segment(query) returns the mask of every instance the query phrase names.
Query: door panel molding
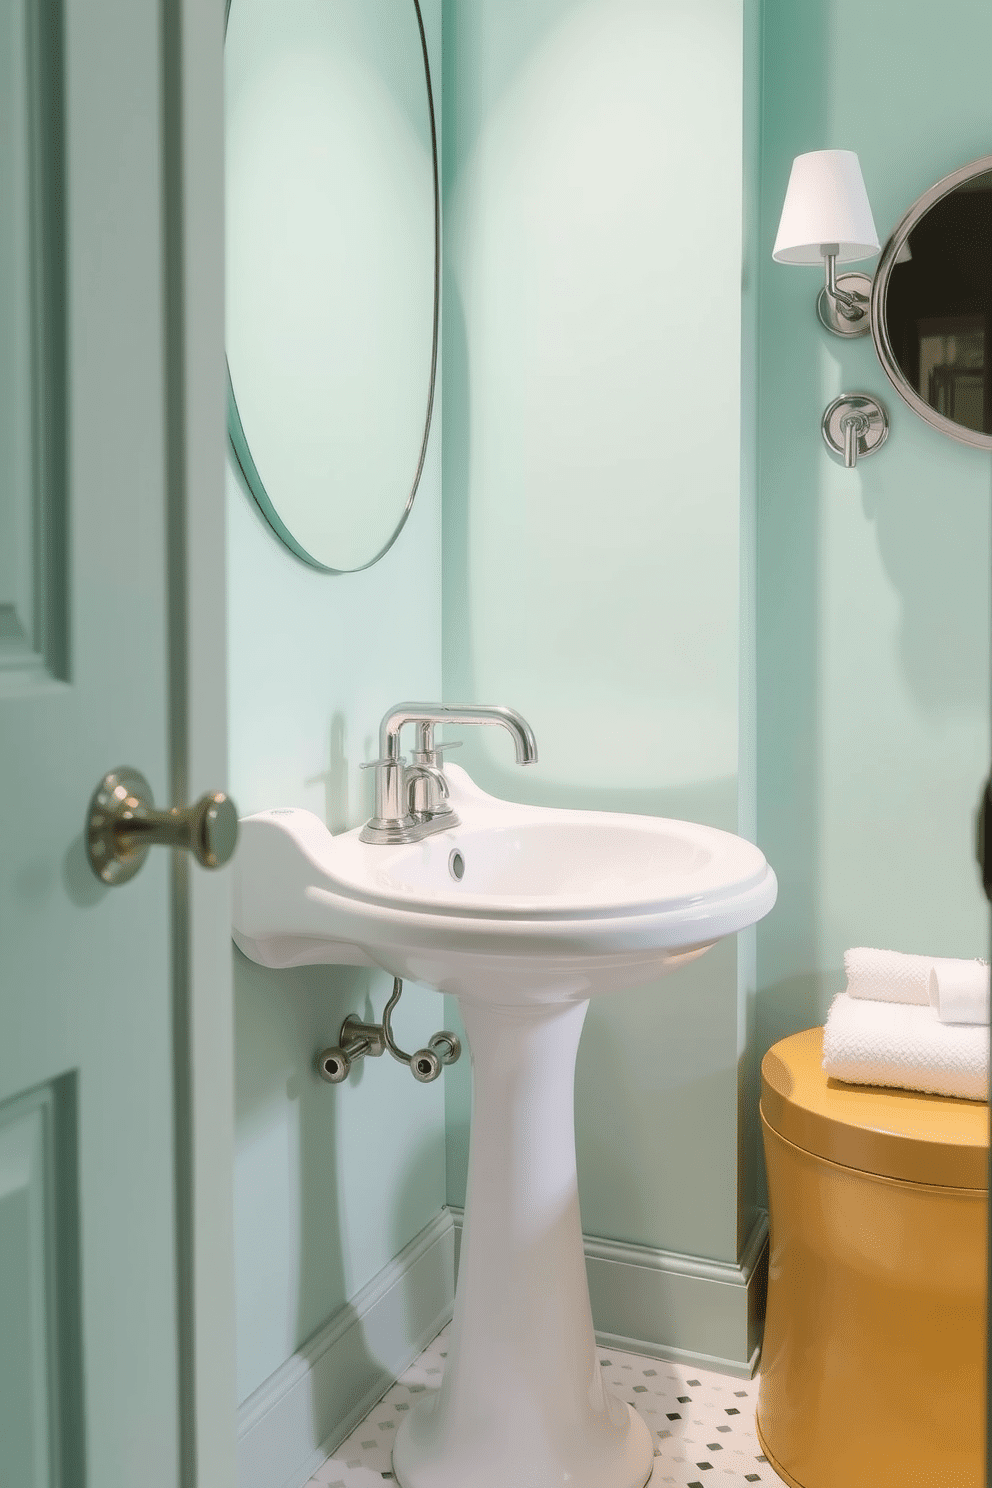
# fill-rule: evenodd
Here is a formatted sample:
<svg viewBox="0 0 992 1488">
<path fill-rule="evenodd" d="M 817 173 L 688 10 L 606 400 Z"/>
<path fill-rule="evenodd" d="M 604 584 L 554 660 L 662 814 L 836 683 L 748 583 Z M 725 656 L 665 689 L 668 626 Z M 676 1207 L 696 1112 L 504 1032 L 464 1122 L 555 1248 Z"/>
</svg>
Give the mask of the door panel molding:
<svg viewBox="0 0 992 1488">
<path fill-rule="evenodd" d="M 64 74 L 61 0 L 15 0 L 4 8 L 0 24 L 0 174 L 7 184 L 0 207 L 0 271 L 5 289 L 0 316 L 0 492 L 0 519 L 6 536 L 0 554 L 0 693 L 68 677 L 68 641 L 65 372 L 65 292 Z"/>
<path fill-rule="evenodd" d="M 0 1340 L 0 1429 L 4 1469 L 21 1488 L 66 1488 L 80 1483 L 83 1454 L 81 1395 L 78 1228 L 78 1194 L 76 1170 L 76 1079 L 70 1074 L 0 1103 Z"/>
</svg>

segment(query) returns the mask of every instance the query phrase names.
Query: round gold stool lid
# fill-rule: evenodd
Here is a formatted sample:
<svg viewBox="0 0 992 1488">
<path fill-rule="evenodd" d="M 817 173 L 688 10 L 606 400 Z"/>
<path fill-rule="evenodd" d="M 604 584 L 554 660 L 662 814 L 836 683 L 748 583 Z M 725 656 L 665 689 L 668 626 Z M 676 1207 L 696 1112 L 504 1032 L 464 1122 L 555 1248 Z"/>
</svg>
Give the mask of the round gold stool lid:
<svg viewBox="0 0 992 1488">
<path fill-rule="evenodd" d="M 769 1048 L 762 1062 L 761 1112 L 769 1126 L 792 1144 L 812 1154 L 861 1171 L 923 1184 L 974 1189 L 988 1189 L 989 1108 L 986 1103 L 896 1089 L 855 1085 L 829 1078 L 822 1068 L 823 1028 L 817 1027 L 794 1034 Z"/>
</svg>

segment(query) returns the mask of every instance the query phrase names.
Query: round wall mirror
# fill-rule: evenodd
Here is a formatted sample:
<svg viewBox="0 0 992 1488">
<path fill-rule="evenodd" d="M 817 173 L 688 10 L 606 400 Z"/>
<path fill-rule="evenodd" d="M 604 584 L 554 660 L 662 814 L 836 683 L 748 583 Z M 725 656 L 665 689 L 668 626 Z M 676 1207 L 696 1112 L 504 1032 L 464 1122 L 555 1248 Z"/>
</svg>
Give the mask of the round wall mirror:
<svg viewBox="0 0 992 1488">
<path fill-rule="evenodd" d="M 230 0 L 225 51 L 228 416 L 230 441 L 248 488 L 275 532 L 298 557 L 323 571 L 353 571 L 371 565 L 391 546 L 410 511 L 423 466 L 432 410 L 437 356 L 439 268 L 439 197 L 436 134 L 426 38 L 418 0 Z"/>
<path fill-rule="evenodd" d="M 960 441 L 984 449 L 992 449 L 992 156 L 986 156 L 942 179 L 914 203 L 885 245 L 874 279 L 871 300 L 871 328 L 878 355 L 890 380 L 910 407 L 934 427 Z"/>
</svg>

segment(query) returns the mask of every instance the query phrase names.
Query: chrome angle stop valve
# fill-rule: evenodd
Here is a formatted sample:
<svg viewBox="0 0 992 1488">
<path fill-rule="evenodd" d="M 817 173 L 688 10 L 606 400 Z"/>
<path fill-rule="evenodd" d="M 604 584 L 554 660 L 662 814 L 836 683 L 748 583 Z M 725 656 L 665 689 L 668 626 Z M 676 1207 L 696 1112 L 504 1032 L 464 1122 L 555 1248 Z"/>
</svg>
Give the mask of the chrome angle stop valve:
<svg viewBox="0 0 992 1488">
<path fill-rule="evenodd" d="M 322 1050 L 316 1058 L 317 1071 L 323 1079 L 335 1085 L 344 1081 L 356 1063 L 365 1056 L 380 1057 L 386 1049 L 398 1061 L 408 1066 L 415 1079 L 422 1083 L 430 1083 L 439 1077 L 443 1067 L 457 1061 L 461 1052 L 461 1042 L 454 1033 L 443 1031 L 434 1034 L 426 1046 L 410 1055 L 396 1045 L 391 1026 L 391 1018 L 402 992 L 402 979 L 394 978 L 393 990 L 385 1008 L 381 1024 L 367 1024 L 350 1015 L 342 1022 L 338 1045 Z"/>
</svg>

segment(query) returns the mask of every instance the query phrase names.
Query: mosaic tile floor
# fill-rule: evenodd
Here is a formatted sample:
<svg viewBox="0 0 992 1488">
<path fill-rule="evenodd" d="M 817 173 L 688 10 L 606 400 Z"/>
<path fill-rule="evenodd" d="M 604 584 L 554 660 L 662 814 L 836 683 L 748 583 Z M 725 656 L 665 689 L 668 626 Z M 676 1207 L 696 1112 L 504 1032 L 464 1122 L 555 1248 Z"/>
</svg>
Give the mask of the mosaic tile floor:
<svg viewBox="0 0 992 1488">
<path fill-rule="evenodd" d="M 779 1485 L 783 1483 L 762 1454 L 753 1426 L 758 1383 L 604 1348 L 599 1354 L 606 1383 L 615 1393 L 634 1404 L 653 1431 L 657 1456 L 649 1488 L 671 1485 L 675 1488 L 744 1488 L 751 1484 Z M 390 1456 L 393 1438 L 401 1417 L 424 1391 L 440 1387 L 449 1329 L 445 1329 L 413 1364 L 311 1480 L 307 1488 L 372 1488 L 392 1479 Z"/>
</svg>

